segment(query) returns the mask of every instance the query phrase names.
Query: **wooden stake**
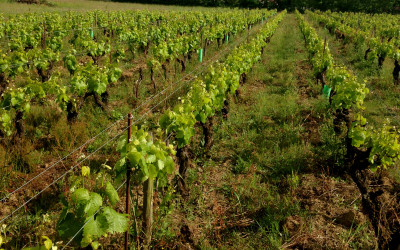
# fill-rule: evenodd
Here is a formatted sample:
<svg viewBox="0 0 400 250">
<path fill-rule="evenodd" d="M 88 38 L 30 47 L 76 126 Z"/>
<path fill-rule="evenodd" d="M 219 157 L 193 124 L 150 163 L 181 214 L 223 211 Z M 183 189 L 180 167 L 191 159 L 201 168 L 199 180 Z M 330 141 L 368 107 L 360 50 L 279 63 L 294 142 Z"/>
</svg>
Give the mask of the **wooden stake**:
<svg viewBox="0 0 400 250">
<path fill-rule="evenodd" d="M 142 224 L 144 236 L 143 241 L 144 245 L 144 249 L 149 249 L 149 247 L 151 240 L 152 233 L 153 219 L 153 189 L 154 181 L 151 177 L 144 182 L 143 189 L 144 196 L 143 207 L 143 224 Z"/>
</svg>

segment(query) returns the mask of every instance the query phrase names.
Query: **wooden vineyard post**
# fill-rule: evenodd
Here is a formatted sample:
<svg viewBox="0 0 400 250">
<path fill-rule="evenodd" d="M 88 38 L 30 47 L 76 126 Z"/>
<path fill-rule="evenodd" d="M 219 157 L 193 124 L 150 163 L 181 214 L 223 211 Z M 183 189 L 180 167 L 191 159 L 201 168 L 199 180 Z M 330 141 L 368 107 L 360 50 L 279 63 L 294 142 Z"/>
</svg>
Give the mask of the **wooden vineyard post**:
<svg viewBox="0 0 400 250">
<path fill-rule="evenodd" d="M 126 195 L 126 212 L 129 216 L 130 212 L 130 182 L 131 174 L 131 170 L 128 166 L 127 171 L 127 176 Z M 131 122 L 133 118 L 131 113 L 129 113 L 128 116 L 128 145 L 131 140 Z M 129 248 L 129 225 L 128 228 L 126 232 L 125 233 L 125 250 L 128 250 Z"/>
<path fill-rule="evenodd" d="M 143 241 L 143 248 L 148 250 L 151 242 L 152 233 L 153 221 L 153 203 L 154 183 L 154 179 L 150 177 L 144 182 L 143 187 L 143 215 L 142 230 L 144 234 Z M 153 136 L 151 135 L 152 136 L 152 140 L 153 140 Z"/>
<path fill-rule="evenodd" d="M 151 78 L 151 82 L 153 86 L 155 93 L 156 91 L 156 85 L 154 77 L 154 70 L 152 65 L 150 69 Z"/>
<path fill-rule="evenodd" d="M 144 238 L 143 236 L 144 249 L 149 249 L 149 247 L 151 240 L 152 233 L 153 219 L 153 187 L 154 181 L 152 178 L 148 178 L 144 183 L 143 188 L 144 199 L 143 200 L 143 222 L 142 226 L 143 228 Z"/>
<path fill-rule="evenodd" d="M 136 82 L 135 87 L 135 98 L 138 99 L 139 86 L 141 82 L 143 79 L 143 69 L 141 66 L 139 69 L 139 78 Z"/>
</svg>

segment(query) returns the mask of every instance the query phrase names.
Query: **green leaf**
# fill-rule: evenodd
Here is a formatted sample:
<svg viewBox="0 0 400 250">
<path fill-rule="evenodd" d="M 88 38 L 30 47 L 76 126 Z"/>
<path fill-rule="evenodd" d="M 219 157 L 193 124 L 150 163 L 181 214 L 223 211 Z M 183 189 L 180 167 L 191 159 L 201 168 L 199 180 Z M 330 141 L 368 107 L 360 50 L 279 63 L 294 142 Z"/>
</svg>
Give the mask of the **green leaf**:
<svg viewBox="0 0 400 250">
<path fill-rule="evenodd" d="M 116 162 L 116 163 L 114 167 L 114 170 L 118 172 L 124 170 L 124 169 L 126 162 L 126 158 L 124 157 L 120 159 Z"/>
<path fill-rule="evenodd" d="M 154 155 L 148 155 L 146 161 L 146 163 L 154 163 L 156 160 L 156 156 Z"/>
<path fill-rule="evenodd" d="M 129 158 L 129 164 L 130 162 L 131 166 L 138 166 L 141 158 L 142 158 L 142 154 L 139 152 L 129 152 L 127 155 L 128 160 Z"/>
<path fill-rule="evenodd" d="M 168 174 L 172 174 L 174 170 L 174 162 L 172 158 L 173 157 L 168 156 L 165 161 L 165 170 Z"/>
<path fill-rule="evenodd" d="M 202 111 L 199 115 L 200 117 L 200 121 L 203 123 L 205 123 L 207 118 L 206 114 L 203 112 Z"/>
<path fill-rule="evenodd" d="M 163 170 L 164 166 L 164 162 L 162 160 L 158 160 L 157 162 L 158 168 L 159 170 Z"/>
<path fill-rule="evenodd" d="M 149 176 L 149 169 L 147 164 L 144 165 L 144 163 L 141 167 L 141 171 L 143 175 L 145 181 Z"/>
<path fill-rule="evenodd" d="M 59 218 L 60 220 L 64 220 L 68 212 L 68 203 L 67 206 L 63 208 L 62 212 L 61 213 Z"/>
<path fill-rule="evenodd" d="M 110 201 L 113 206 L 115 206 L 118 201 L 119 201 L 119 197 L 117 192 L 114 188 L 112 184 L 109 182 L 107 182 L 106 185 L 105 192 Z"/>
<path fill-rule="evenodd" d="M 105 207 L 101 215 L 104 216 L 104 217 L 108 224 L 108 230 L 106 230 L 110 233 L 113 233 L 118 232 L 116 233 L 121 233 L 125 232 L 128 228 L 128 215 L 126 214 L 122 214 L 118 213 L 113 209 L 110 207 Z"/>
<path fill-rule="evenodd" d="M 87 86 L 85 82 L 81 80 L 77 79 L 78 80 L 73 80 L 72 83 L 73 91 L 75 91 L 78 95 L 79 96 L 83 96 L 85 93 L 87 89 Z"/>
<path fill-rule="evenodd" d="M 82 188 L 75 190 L 75 191 L 71 197 L 73 204 L 76 204 L 77 208 L 78 214 L 83 214 L 86 206 L 90 199 L 90 195 L 88 190 L 83 188 Z"/>
<path fill-rule="evenodd" d="M 360 125 L 364 126 L 365 124 L 366 126 L 367 121 L 365 117 L 364 119 L 364 117 L 360 115 L 359 119 L 360 117 Z"/>
<path fill-rule="evenodd" d="M 10 115 L 9 117 L 8 113 L 3 113 L 1 117 L 1 121 L 4 123 L 9 123 L 11 120 Z"/>
<path fill-rule="evenodd" d="M 75 217 L 72 213 L 68 213 L 66 217 L 61 221 L 59 221 L 57 228 L 59 235 L 62 239 L 68 239 L 73 237 L 81 228 L 84 222 L 80 220 Z M 81 233 L 76 236 L 74 240 L 78 243 L 81 241 L 82 237 L 82 233 Z"/>
<path fill-rule="evenodd" d="M 111 70 L 109 77 L 109 79 L 108 79 L 110 83 L 118 82 L 117 81 L 121 76 L 122 74 L 122 70 L 118 68 L 113 68 L 115 69 Z"/>
<path fill-rule="evenodd" d="M 148 177 L 151 178 L 156 178 L 158 173 L 157 168 L 153 165 L 155 164 L 148 164 L 148 170 L 149 172 Z"/>
<path fill-rule="evenodd" d="M 93 215 L 101 206 L 103 202 L 102 198 L 98 193 L 92 192 L 91 191 L 89 201 L 85 207 L 84 211 L 86 215 L 88 217 Z"/>
<path fill-rule="evenodd" d="M 353 146 L 358 147 L 359 147 L 363 144 L 364 144 L 366 137 L 364 132 L 360 130 L 356 129 L 358 130 L 353 131 L 352 136 L 352 142 Z"/>
<path fill-rule="evenodd" d="M 96 218 L 90 217 L 89 220 L 85 226 L 83 230 L 83 238 L 81 242 L 81 247 L 86 247 L 98 238 L 107 233 L 109 226 L 108 222 L 106 218 L 100 214 L 100 215 L 96 216 Z"/>
<path fill-rule="evenodd" d="M 94 92 L 99 95 L 100 95 L 105 92 L 107 88 L 108 80 L 107 78 L 104 79 L 105 76 L 98 72 L 97 75 L 98 73 L 97 77 L 93 76 L 90 77 L 88 81 L 88 88 L 89 90 Z"/>
<path fill-rule="evenodd" d="M 122 153 L 126 152 L 126 147 L 128 140 L 127 141 L 127 136 L 122 136 L 120 140 L 118 141 L 116 149 L 118 152 Z"/>
</svg>

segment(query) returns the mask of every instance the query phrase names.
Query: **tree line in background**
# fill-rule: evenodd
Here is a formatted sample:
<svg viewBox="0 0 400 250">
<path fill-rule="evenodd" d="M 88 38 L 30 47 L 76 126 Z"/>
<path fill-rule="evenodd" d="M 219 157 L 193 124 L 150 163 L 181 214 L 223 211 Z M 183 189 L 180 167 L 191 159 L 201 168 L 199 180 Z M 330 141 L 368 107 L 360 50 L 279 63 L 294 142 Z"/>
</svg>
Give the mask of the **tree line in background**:
<svg viewBox="0 0 400 250">
<path fill-rule="evenodd" d="M 308 9 L 314 9 L 338 11 L 348 11 L 357 12 L 378 13 L 384 12 L 393 13 L 400 13 L 400 0 L 324 0 L 133 0 L 115 0 L 121 2 L 130 2 L 145 3 L 162 4 L 175 5 L 198 6 L 221 7 L 225 6 L 232 7 L 257 8 L 276 8 L 280 10 L 286 9 L 290 11 L 297 9 L 301 11 Z"/>
</svg>

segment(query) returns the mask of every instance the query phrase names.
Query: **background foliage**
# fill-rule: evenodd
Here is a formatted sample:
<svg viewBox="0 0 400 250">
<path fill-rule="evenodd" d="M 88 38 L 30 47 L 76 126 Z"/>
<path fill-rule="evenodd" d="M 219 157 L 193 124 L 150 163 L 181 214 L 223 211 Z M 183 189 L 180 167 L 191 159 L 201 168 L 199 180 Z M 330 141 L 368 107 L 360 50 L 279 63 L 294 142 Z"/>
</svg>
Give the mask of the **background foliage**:
<svg viewBox="0 0 400 250">
<path fill-rule="evenodd" d="M 314 9 L 338 11 L 353 11 L 360 12 L 379 13 L 381 12 L 400 13 L 400 0 L 368 0 L 370 1 L 362 0 L 322 0 L 134 0 L 136 1 L 128 0 L 116 0 L 122 2 L 130 2 L 147 3 L 160 4 L 204 6 L 224 6 L 237 7 L 254 8 L 261 7 L 283 9 L 287 9 L 291 11 L 297 8 L 298 10 L 310 9 Z"/>
</svg>

